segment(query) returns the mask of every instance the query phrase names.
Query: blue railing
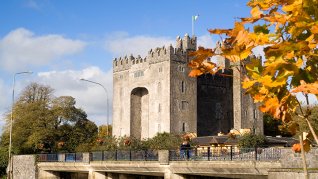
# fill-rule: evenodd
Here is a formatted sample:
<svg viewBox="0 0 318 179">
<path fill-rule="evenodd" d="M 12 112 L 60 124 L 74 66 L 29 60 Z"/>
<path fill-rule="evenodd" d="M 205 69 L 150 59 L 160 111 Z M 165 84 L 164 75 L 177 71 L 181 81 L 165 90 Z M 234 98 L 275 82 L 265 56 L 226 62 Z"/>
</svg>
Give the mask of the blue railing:
<svg viewBox="0 0 318 179">
<path fill-rule="evenodd" d="M 82 162 L 83 160 L 83 153 L 62 153 L 58 154 L 38 154 L 37 157 L 37 161 L 42 162 Z"/>
</svg>

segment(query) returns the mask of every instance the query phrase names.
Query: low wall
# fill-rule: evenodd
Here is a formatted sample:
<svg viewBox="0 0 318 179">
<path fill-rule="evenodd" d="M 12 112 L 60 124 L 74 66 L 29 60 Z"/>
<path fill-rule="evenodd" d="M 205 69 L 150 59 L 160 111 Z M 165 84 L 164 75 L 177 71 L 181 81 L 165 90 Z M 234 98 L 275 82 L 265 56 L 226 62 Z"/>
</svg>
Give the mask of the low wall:
<svg viewBox="0 0 318 179">
<path fill-rule="evenodd" d="M 301 155 L 302 154 L 293 152 L 291 148 L 285 148 L 281 150 L 281 156 L 280 161 L 282 165 L 282 168 L 303 168 Z M 306 161 L 308 169 L 309 168 L 318 168 L 318 148 L 313 148 L 307 153 L 305 153 L 306 157 Z"/>
<path fill-rule="evenodd" d="M 90 179 L 104 178 L 109 175 L 113 174 L 114 176 L 121 175 L 130 175 L 153 176 L 169 178 L 173 178 L 177 177 L 182 178 L 187 178 L 187 176 L 209 176 L 220 177 L 243 178 L 261 178 L 280 179 L 303 178 L 302 161 L 300 154 L 294 153 L 291 148 L 281 149 L 281 159 L 278 161 L 257 161 L 253 160 L 231 161 L 196 161 L 192 160 L 186 161 L 169 161 L 169 151 L 158 151 L 158 161 L 90 161 L 89 153 L 84 153 L 81 162 L 74 161 L 72 162 L 64 160 L 53 162 L 36 162 L 34 155 L 27 155 L 13 156 L 13 171 L 14 179 L 37 179 L 35 178 L 59 179 L 60 175 L 66 172 L 81 173 L 86 176 L 87 174 Z M 306 153 L 307 165 L 309 169 L 310 178 L 318 178 L 317 167 L 318 169 L 318 148 L 313 148 L 310 152 Z M 102 176 L 96 178 L 95 176 Z"/>
<path fill-rule="evenodd" d="M 305 179 L 305 176 L 303 170 L 297 169 L 274 169 L 270 170 L 268 175 L 268 179 Z M 309 179 L 317 179 L 318 177 L 318 170 L 310 170 L 309 169 L 308 174 Z"/>
<path fill-rule="evenodd" d="M 13 163 L 13 178 L 16 179 L 36 179 L 37 177 L 37 171 L 36 160 L 36 156 L 34 155 L 15 155 L 12 157 Z"/>
</svg>

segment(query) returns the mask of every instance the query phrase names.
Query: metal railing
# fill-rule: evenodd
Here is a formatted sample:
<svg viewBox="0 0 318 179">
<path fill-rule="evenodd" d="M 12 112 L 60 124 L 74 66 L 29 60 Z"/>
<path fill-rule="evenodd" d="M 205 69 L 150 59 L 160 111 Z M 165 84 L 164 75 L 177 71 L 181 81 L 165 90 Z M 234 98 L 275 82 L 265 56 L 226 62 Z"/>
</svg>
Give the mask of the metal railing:
<svg viewBox="0 0 318 179">
<path fill-rule="evenodd" d="M 238 160 L 247 160 L 270 161 L 275 161 L 280 159 L 281 155 L 281 148 L 246 148 L 226 147 L 209 147 L 205 148 L 189 148 L 181 150 L 169 150 L 169 160 L 172 161 L 193 160 L 212 161 L 218 161 L 223 160 L 227 161 Z"/>
<path fill-rule="evenodd" d="M 157 161 L 158 159 L 158 151 L 154 150 L 115 150 L 113 151 L 105 151 L 91 152 L 90 157 L 91 161 Z"/>
<path fill-rule="evenodd" d="M 227 161 L 242 160 L 272 161 L 276 161 L 280 159 L 281 155 L 281 148 L 248 148 L 226 147 L 207 147 L 205 148 L 184 148 L 181 150 L 169 150 L 169 160 L 172 161 L 197 160 L 206 161 Z M 158 161 L 158 150 L 114 150 L 112 151 L 97 151 L 89 153 L 89 161 Z M 83 162 L 83 153 L 61 153 L 57 154 L 37 154 L 37 162 Z"/>
<path fill-rule="evenodd" d="M 37 161 L 42 162 L 82 162 L 83 160 L 83 153 L 60 153 L 56 154 L 38 154 L 37 157 Z"/>
</svg>

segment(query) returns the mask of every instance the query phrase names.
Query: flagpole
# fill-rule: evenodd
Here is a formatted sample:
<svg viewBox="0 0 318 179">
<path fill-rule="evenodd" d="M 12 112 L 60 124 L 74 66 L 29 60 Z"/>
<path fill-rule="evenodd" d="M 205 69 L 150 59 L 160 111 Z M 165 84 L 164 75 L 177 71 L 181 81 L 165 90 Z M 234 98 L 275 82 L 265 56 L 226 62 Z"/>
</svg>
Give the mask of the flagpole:
<svg viewBox="0 0 318 179">
<path fill-rule="evenodd" d="M 194 36 L 194 16 L 192 16 L 192 36 Z"/>
</svg>

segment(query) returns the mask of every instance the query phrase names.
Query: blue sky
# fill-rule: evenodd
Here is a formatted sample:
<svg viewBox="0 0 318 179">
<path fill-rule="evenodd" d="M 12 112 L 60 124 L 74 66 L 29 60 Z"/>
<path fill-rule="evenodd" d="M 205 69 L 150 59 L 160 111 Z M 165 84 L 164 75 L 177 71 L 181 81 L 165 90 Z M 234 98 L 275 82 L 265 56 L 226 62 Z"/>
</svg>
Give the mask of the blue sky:
<svg viewBox="0 0 318 179">
<path fill-rule="evenodd" d="M 33 75 L 18 75 L 16 86 L 17 95 L 31 80 L 54 87 L 56 96 L 70 95 L 76 98 L 78 107 L 83 108 L 88 114 L 88 118 L 94 121 L 99 125 L 105 123 L 106 115 L 106 94 L 100 86 L 79 81 L 80 77 L 101 83 L 106 87 L 109 94 L 110 105 L 112 100 L 112 59 L 126 54 L 143 55 L 151 48 L 172 44 L 174 47 L 174 41 L 177 35 L 183 36 L 186 32 L 191 34 L 191 16 L 199 14 L 199 17 L 195 23 L 195 33 L 198 38 L 199 45 L 210 47 L 219 39 L 208 34 L 207 29 L 212 28 L 231 28 L 236 17 L 243 17 L 248 15 L 250 10 L 246 5 L 247 1 L 237 0 L 155 0 L 125 0 L 108 1 L 102 0 L 89 1 L 81 0 L 12 0 L 1 2 L 0 11 L 0 114 L 4 115 L 11 107 L 12 79 L 14 73 L 24 71 L 33 71 Z M 0 125 L 4 125 L 4 120 L 0 120 Z"/>
</svg>

